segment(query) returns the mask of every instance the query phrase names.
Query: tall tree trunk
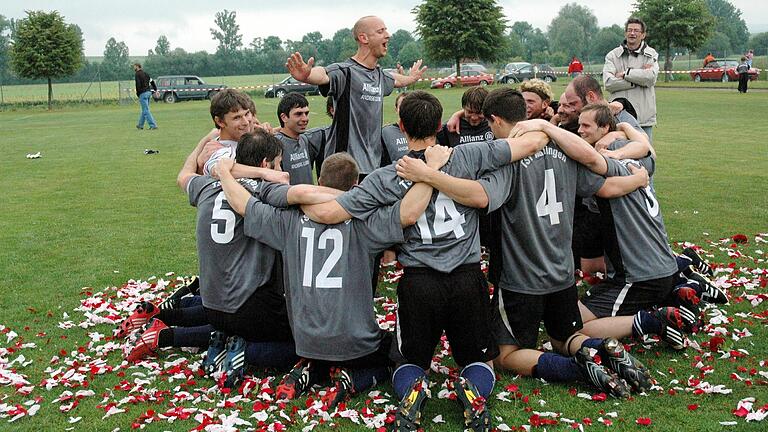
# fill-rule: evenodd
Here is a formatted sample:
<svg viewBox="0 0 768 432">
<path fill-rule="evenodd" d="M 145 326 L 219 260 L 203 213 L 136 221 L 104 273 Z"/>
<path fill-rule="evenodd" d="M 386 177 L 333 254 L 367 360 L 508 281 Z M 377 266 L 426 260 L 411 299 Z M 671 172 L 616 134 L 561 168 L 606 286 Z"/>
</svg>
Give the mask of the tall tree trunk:
<svg viewBox="0 0 768 432">
<path fill-rule="evenodd" d="M 672 69 L 671 64 L 672 66 L 671 55 L 671 44 L 668 44 L 666 48 L 664 69 L 665 71 L 669 71 Z M 665 83 L 669 81 L 669 72 L 665 72 L 665 76 L 664 81 Z"/>
<path fill-rule="evenodd" d="M 462 85 L 461 82 L 461 58 L 456 58 L 456 74 L 457 80 L 456 82 L 458 87 Z"/>
<path fill-rule="evenodd" d="M 48 110 L 51 111 L 52 107 L 52 82 L 51 77 L 48 77 L 47 82 L 48 80 Z"/>
</svg>

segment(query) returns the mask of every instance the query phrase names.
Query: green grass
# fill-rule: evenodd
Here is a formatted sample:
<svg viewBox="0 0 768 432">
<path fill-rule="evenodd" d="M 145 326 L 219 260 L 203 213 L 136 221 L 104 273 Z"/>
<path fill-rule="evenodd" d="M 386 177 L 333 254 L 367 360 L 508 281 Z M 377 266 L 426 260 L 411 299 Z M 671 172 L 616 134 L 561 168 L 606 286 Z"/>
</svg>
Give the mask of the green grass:
<svg viewBox="0 0 768 432">
<path fill-rule="evenodd" d="M 199 138 L 212 127 L 205 100 L 174 104 L 153 104 L 152 109 L 160 127 L 158 131 L 138 131 L 134 128 L 139 106 L 68 107 L 50 112 L 27 110 L 0 113 L 4 128 L 5 156 L 0 162 L 5 179 L 1 192 L 0 243 L 0 324 L 13 328 L 27 342 L 35 342 L 38 348 L 21 351 L 34 363 L 18 370 L 29 376 L 32 383 L 38 385 L 51 358 L 60 350 L 71 351 L 88 342 L 87 330 L 56 328 L 67 312 L 77 324 L 81 314 L 72 311 L 83 297 L 83 286 L 98 291 L 137 278 L 144 279 L 171 271 L 183 276 L 197 273 L 194 233 L 194 211 L 174 181 L 184 159 Z M 654 180 L 672 242 L 690 241 L 705 246 L 719 263 L 733 261 L 707 242 L 738 233 L 751 235 L 768 231 L 766 222 L 768 181 L 767 108 L 762 94 L 668 89 L 658 89 L 659 124 L 653 138 L 660 159 Z M 727 377 L 740 366 L 766 371 L 757 361 L 768 359 L 768 332 L 763 322 L 741 323 L 735 312 L 764 312 L 766 302 L 754 309 L 742 302 L 727 307 L 739 328 L 748 327 L 754 336 L 727 345 L 748 350 L 750 357 L 733 362 L 715 361 L 715 372 L 704 379 L 734 389 L 733 395 L 656 394 L 627 402 L 592 402 L 568 395 L 569 387 L 503 375 L 497 391 L 513 381 L 530 402 L 492 402 L 493 410 L 509 427 L 526 424 L 533 410 L 559 412 L 570 420 L 595 419 L 612 411 L 618 411 L 617 430 L 642 429 L 634 424 L 635 418 L 651 416 L 654 430 L 720 431 L 719 421 L 737 420 L 731 413 L 740 398 L 756 396 L 755 408 L 768 402 L 765 386 L 748 387 Z M 129 407 L 129 412 L 101 420 L 104 411 L 96 408 L 103 392 L 115 392 L 114 401 L 127 394 L 112 389 L 121 378 L 111 374 L 90 379 L 96 396 L 84 399 L 76 410 L 64 415 L 52 401 L 65 389 L 59 386 L 48 392 L 37 387 L 32 395 L 44 398 L 38 415 L 9 424 L 0 419 L 0 429 L 29 430 L 65 430 L 69 416 L 84 418 L 73 426 L 78 430 L 128 430 L 132 421 L 147 409 L 166 410 L 166 403 L 147 403 Z M 672 378 L 684 381 L 691 375 L 698 376 L 692 350 L 683 355 L 661 350 L 640 355 L 656 371 L 663 371 L 668 377 L 657 376 L 666 390 Z M 459 413 L 446 401 L 432 401 L 425 411 L 428 430 L 457 430 Z M 276 123 L 276 99 L 256 98 L 259 119 Z M 311 127 L 327 123 L 322 97 L 310 97 Z M 436 91 L 448 114 L 458 108 L 462 89 Z M 173 424 L 157 422 L 147 430 L 188 430 L 198 423 L 181 421 Z M 0 387 L 0 404 L 28 401 L 8 387 Z M 385 122 L 394 121 L 393 96 L 386 99 Z M 738 430 L 764 430 L 764 424 L 739 422 Z M 738 266 L 765 267 L 765 261 L 736 260 Z M 447 423 L 433 426 L 431 418 L 442 413 Z M 746 250 L 753 256 L 763 245 L 751 243 Z M 24 155 L 41 151 L 43 158 L 29 161 Z M 147 147 L 161 152 L 154 155 L 143 155 Z M 94 329 L 107 334 L 111 327 L 102 325 Z M 694 413 L 685 408 L 690 404 L 701 405 Z M 115 354 L 110 355 L 109 364 L 120 364 Z M 356 429 L 342 419 L 342 430 Z M 561 93 L 564 83 L 557 82 L 554 92 Z M 159 383 L 159 388 L 173 388 L 176 384 Z M 133 379 L 133 369 L 126 370 L 126 379 Z M 241 417 L 251 415 L 248 403 Z M 589 391 L 585 386 L 572 386 L 581 391 Z M 211 385 L 204 378 L 197 385 Z M 555 429 L 571 430 L 566 424 Z M 0 346 L 7 347 L 1 334 Z"/>
</svg>

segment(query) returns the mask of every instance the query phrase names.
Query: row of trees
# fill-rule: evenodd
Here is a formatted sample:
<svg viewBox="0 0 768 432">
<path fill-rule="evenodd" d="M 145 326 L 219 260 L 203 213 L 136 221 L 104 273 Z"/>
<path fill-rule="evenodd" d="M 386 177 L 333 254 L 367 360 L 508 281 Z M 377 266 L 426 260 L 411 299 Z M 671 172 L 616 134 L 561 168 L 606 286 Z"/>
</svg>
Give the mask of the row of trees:
<svg viewBox="0 0 768 432">
<path fill-rule="evenodd" d="M 594 12 L 576 3 L 565 4 L 544 31 L 524 21 L 517 21 L 510 26 L 496 0 L 426 0 L 413 9 L 417 24 L 415 36 L 404 30 L 394 32 L 389 42 L 388 55 L 380 62 L 383 67 L 392 67 L 399 63 L 408 66 L 421 57 L 432 67 L 456 65 L 465 60 L 481 60 L 501 66 L 511 59 L 565 66 L 574 54 L 584 60 L 600 61 L 607 52 L 623 40 L 623 28 L 618 25 L 599 28 Z M 102 62 L 87 62 L 82 55 L 82 32 L 76 24 L 67 24 L 57 12 L 32 11 L 22 20 L 7 19 L 0 14 L 0 85 L 43 79 L 50 83 L 55 79 L 62 81 L 125 80 L 132 78 L 128 45 L 112 37 L 106 42 Z M 143 62 L 153 75 L 183 73 L 213 76 L 285 72 L 284 63 L 290 52 L 299 51 L 306 57 L 314 56 L 318 65 L 329 64 L 351 56 L 357 47 L 348 28 L 340 29 L 328 40 L 319 32 L 306 33 L 299 41 L 283 40 L 276 36 L 254 39 L 245 47 L 235 11 L 222 10 L 215 15 L 211 36 L 218 44 L 215 53 L 198 52 L 189 53 L 180 48 L 173 49 L 167 37 L 162 34 Z M 673 53 L 686 52 L 742 52 L 748 47 L 760 48 L 766 46 L 768 33 L 757 34 L 750 39 L 741 12 L 726 0 L 638 0 L 634 14 L 645 19 L 649 26 L 648 41 L 670 60 Z"/>
</svg>

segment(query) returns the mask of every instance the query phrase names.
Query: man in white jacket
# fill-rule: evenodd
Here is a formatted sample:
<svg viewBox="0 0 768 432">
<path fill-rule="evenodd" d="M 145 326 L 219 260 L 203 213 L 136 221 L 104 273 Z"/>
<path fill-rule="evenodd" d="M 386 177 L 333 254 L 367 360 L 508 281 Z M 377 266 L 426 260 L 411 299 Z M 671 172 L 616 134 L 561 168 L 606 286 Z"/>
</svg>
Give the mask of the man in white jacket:
<svg viewBox="0 0 768 432">
<path fill-rule="evenodd" d="M 625 97 L 631 102 L 637 113 L 637 121 L 652 141 L 652 128 L 656 123 L 655 85 L 659 72 L 658 55 L 656 51 L 645 43 L 646 29 L 645 23 L 638 18 L 630 17 L 625 25 L 625 39 L 620 46 L 607 53 L 603 70 L 603 79 L 606 90 L 611 93 L 611 100 L 620 97 Z"/>
</svg>

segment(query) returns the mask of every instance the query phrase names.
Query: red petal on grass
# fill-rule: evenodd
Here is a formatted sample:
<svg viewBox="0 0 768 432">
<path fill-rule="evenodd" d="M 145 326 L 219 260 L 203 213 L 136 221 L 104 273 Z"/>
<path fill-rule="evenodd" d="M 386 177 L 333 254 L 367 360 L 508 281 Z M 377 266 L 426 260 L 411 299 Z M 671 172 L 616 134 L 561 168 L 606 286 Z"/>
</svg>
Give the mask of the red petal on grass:
<svg viewBox="0 0 768 432">
<path fill-rule="evenodd" d="M 697 404 L 692 404 L 687 406 L 689 411 L 694 411 L 698 409 L 699 407 L 699 405 Z"/>
<path fill-rule="evenodd" d="M 646 426 L 650 426 L 652 424 L 652 420 L 649 418 L 645 418 L 641 417 L 635 420 L 638 425 Z"/>
<path fill-rule="evenodd" d="M 748 238 L 743 234 L 737 234 L 733 236 L 732 235 L 732 240 L 737 243 L 746 243 L 748 242 Z"/>
</svg>

